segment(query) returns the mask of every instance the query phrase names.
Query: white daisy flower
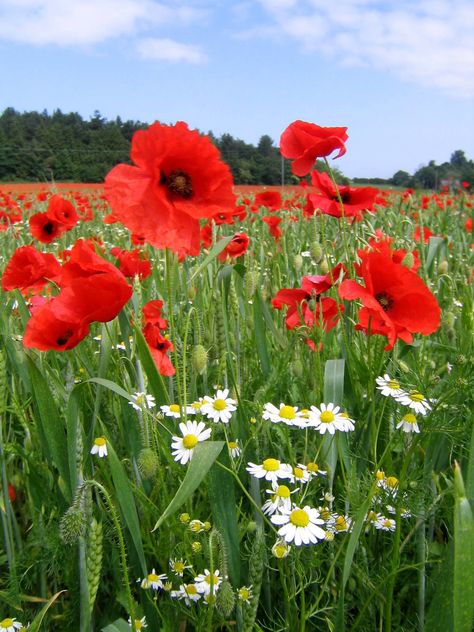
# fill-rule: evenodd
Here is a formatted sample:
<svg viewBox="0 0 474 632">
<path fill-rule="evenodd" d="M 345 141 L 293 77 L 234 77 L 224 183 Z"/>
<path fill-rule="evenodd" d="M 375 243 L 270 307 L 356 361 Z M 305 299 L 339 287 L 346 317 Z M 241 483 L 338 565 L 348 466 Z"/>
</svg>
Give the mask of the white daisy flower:
<svg viewBox="0 0 474 632">
<path fill-rule="evenodd" d="M 347 413 L 342 411 L 339 415 L 343 418 L 344 432 L 349 432 L 354 430 L 355 428 L 355 424 L 354 420 L 351 419 Z"/>
<path fill-rule="evenodd" d="M 238 458 L 241 454 L 242 451 L 239 445 L 238 439 L 234 440 L 236 441 L 229 441 L 227 444 L 228 449 L 231 457 L 234 458 Z"/>
<path fill-rule="evenodd" d="M 296 426 L 301 427 L 306 425 L 306 421 L 301 411 L 298 411 L 298 407 L 295 407 L 281 403 L 279 409 L 271 403 L 265 403 L 262 417 L 264 420 L 268 420 L 274 423 L 284 423 L 290 426 Z"/>
<path fill-rule="evenodd" d="M 260 464 L 256 464 L 249 462 L 246 470 L 253 476 L 257 478 L 263 478 L 266 480 L 275 482 L 279 479 L 289 479 L 292 475 L 292 470 L 291 465 L 283 463 L 276 459 L 272 458 L 267 458 Z"/>
<path fill-rule="evenodd" d="M 416 416 L 412 413 L 408 413 L 403 416 L 401 420 L 396 427 L 397 429 L 401 428 L 405 433 L 419 433 L 420 431 L 417 422 Z"/>
<path fill-rule="evenodd" d="M 302 464 L 298 464 L 297 466 L 292 468 L 292 474 L 290 478 L 291 483 L 298 484 L 302 485 L 307 483 L 312 477 L 311 473 L 306 466 Z"/>
<path fill-rule="evenodd" d="M 317 509 L 306 506 L 302 508 L 295 507 L 288 509 L 282 509 L 281 513 L 272 515 L 270 519 L 273 524 L 281 526 L 277 533 L 288 543 L 292 542 L 297 546 L 304 544 L 315 544 L 320 540 L 325 540 L 325 531 L 319 525 L 324 524 Z"/>
<path fill-rule="evenodd" d="M 154 396 L 147 394 L 143 392 L 137 392 L 132 395 L 133 401 L 127 402 L 136 410 L 143 410 L 143 408 L 148 408 L 148 409 L 152 408 L 156 405 Z"/>
<path fill-rule="evenodd" d="M 315 406 L 311 406 L 310 413 L 310 426 L 314 427 L 320 434 L 324 434 L 327 432 L 334 436 L 336 430 L 345 431 L 346 425 L 346 421 L 340 412 L 340 407 L 331 403 L 327 404 L 322 403 L 319 408 Z"/>
<path fill-rule="evenodd" d="M 345 515 L 338 515 L 334 521 L 334 528 L 335 532 L 340 533 L 349 531 L 352 524 L 352 519 Z"/>
<path fill-rule="evenodd" d="M 138 631 L 147 628 L 146 618 L 145 616 L 140 619 L 134 619 L 133 624 L 133 628 L 132 625 L 132 621 L 131 617 L 129 617 L 128 622 L 129 624 L 132 628 L 132 630 Z"/>
<path fill-rule="evenodd" d="M 206 427 L 203 422 L 192 421 L 188 421 L 185 423 L 180 423 L 179 428 L 183 437 L 173 436 L 171 445 L 172 451 L 172 455 L 175 461 L 179 461 L 183 465 L 187 464 L 192 457 L 194 448 L 198 443 L 209 439 L 211 433 L 211 429 Z"/>
<path fill-rule="evenodd" d="M 239 601 L 244 603 L 249 604 L 253 597 L 252 588 L 252 586 L 246 587 L 248 586 L 243 586 L 237 590 L 237 597 Z"/>
<path fill-rule="evenodd" d="M 160 410 L 162 411 L 165 416 L 173 418 L 179 418 L 183 416 L 185 411 L 187 415 L 195 414 L 196 410 L 191 406 L 181 407 L 177 404 L 172 404 L 168 405 L 164 405 L 160 406 Z"/>
<path fill-rule="evenodd" d="M 383 518 L 382 514 L 376 512 L 372 510 L 368 512 L 366 519 L 370 524 L 374 526 Z"/>
<path fill-rule="evenodd" d="M 182 584 L 179 586 L 179 590 L 174 590 L 170 592 L 170 597 L 174 599 L 184 600 L 185 604 L 188 606 L 190 606 L 192 602 L 198 602 L 202 595 L 198 593 L 197 588 L 195 584 Z"/>
<path fill-rule="evenodd" d="M 181 577 L 183 577 L 184 571 L 187 569 L 192 569 L 192 565 L 187 565 L 186 562 L 181 559 L 170 559 L 169 562 L 170 568 L 173 573 Z"/>
<path fill-rule="evenodd" d="M 278 539 L 273 546 L 271 550 L 273 555 L 278 559 L 282 559 L 288 556 L 291 550 L 291 546 L 286 543 L 284 539 Z"/>
<path fill-rule="evenodd" d="M 216 569 L 212 575 L 208 569 L 205 569 L 203 573 L 196 576 L 194 580 L 195 585 L 198 593 L 205 594 L 213 593 L 217 592 L 218 588 L 222 581 L 222 577 L 220 577 L 220 571 Z"/>
<path fill-rule="evenodd" d="M 327 471 L 324 471 L 319 468 L 318 464 L 314 462 L 311 462 L 306 465 L 306 468 L 310 473 L 312 477 L 323 476 L 327 475 Z"/>
<path fill-rule="evenodd" d="M 407 406 L 413 410 L 417 413 L 422 415 L 426 415 L 432 408 L 430 401 L 421 393 L 415 390 L 412 390 L 408 392 L 396 397 L 396 400 L 400 403 Z"/>
<path fill-rule="evenodd" d="M 291 490 L 285 485 L 280 485 L 276 482 L 272 482 L 272 489 L 267 489 L 265 493 L 273 495 L 266 501 L 262 507 L 262 512 L 267 515 L 271 515 L 280 510 L 280 508 L 291 508 L 291 494 L 298 490 L 289 491 Z"/>
<path fill-rule="evenodd" d="M 401 507 L 400 512 L 400 516 L 403 518 L 410 518 L 412 514 L 409 510 L 403 507 Z M 386 508 L 388 512 L 392 515 L 396 515 L 396 508 L 391 505 L 386 505 Z"/>
<path fill-rule="evenodd" d="M 151 588 L 156 591 L 163 588 L 163 581 L 167 580 L 166 574 L 159 574 L 161 575 L 156 574 L 154 567 L 151 572 L 143 580 L 139 579 L 136 581 L 141 582 L 141 587 L 145 589 Z"/>
<path fill-rule="evenodd" d="M 23 627 L 22 623 L 21 623 L 14 618 L 4 618 L 0 623 L 0 631 L 3 632 L 14 632 L 19 629 L 24 628 Z"/>
<path fill-rule="evenodd" d="M 398 381 L 394 379 L 390 378 L 389 374 L 385 374 L 376 378 L 377 388 L 383 396 L 390 396 L 394 397 L 405 394 L 405 391 L 401 387 Z"/>
<path fill-rule="evenodd" d="M 208 418 L 216 423 L 221 422 L 226 424 L 229 423 L 231 417 L 236 408 L 234 399 L 228 397 L 229 393 L 229 389 L 225 389 L 223 390 L 217 390 L 217 391 L 214 397 L 206 396 L 203 398 L 205 402 L 201 405 L 200 412 Z"/>
<path fill-rule="evenodd" d="M 377 521 L 373 524 L 377 530 L 390 531 L 392 532 L 395 531 L 396 523 L 394 519 L 390 518 L 380 515 Z"/>
<path fill-rule="evenodd" d="M 90 452 L 92 455 L 96 455 L 101 458 L 107 456 L 107 448 L 106 441 L 105 437 L 98 437 L 94 439 L 94 443 Z"/>
</svg>

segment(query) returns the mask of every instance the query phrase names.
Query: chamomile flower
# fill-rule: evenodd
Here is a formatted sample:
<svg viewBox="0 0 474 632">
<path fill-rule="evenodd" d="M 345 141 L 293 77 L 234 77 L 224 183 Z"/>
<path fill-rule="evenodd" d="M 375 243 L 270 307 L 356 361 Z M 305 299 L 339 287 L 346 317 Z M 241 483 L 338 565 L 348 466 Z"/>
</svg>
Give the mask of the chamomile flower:
<svg viewBox="0 0 474 632">
<path fill-rule="evenodd" d="M 136 581 L 140 582 L 141 587 L 145 589 L 149 589 L 150 588 L 156 591 L 163 588 L 163 581 L 167 580 L 166 574 L 159 574 L 161 575 L 156 574 L 154 567 L 151 572 L 143 579 L 139 579 Z"/>
<path fill-rule="evenodd" d="M 317 509 L 306 506 L 302 508 L 295 506 L 292 508 L 279 510 L 282 512 L 274 515 L 269 518 L 273 524 L 281 526 L 277 533 L 288 543 L 292 542 L 297 546 L 304 544 L 315 544 L 320 540 L 325 540 L 325 532 L 319 525 L 324 524 Z"/>
<path fill-rule="evenodd" d="M 178 576 L 183 577 L 184 571 L 187 569 L 192 569 L 192 565 L 185 564 L 187 563 L 181 559 L 170 559 L 169 562 L 170 568 L 173 573 Z"/>
<path fill-rule="evenodd" d="M 137 392 L 132 395 L 132 401 L 127 402 L 136 410 L 151 409 L 156 405 L 154 396 L 147 394 L 143 392 Z"/>
<path fill-rule="evenodd" d="M 306 468 L 310 473 L 312 477 L 320 476 L 324 476 L 328 473 L 327 472 L 320 469 L 317 463 L 313 462 L 309 462 L 306 466 Z"/>
<path fill-rule="evenodd" d="M 267 515 L 271 515 L 280 510 L 280 508 L 291 508 L 291 494 L 298 490 L 293 490 L 293 492 L 285 485 L 280 485 L 276 482 L 272 482 L 272 489 L 267 489 L 265 493 L 272 494 L 271 498 L 266 501 L 262 507 L 262 512 Z"/>
<path fill-rule="evenodd" d="M 92 455 L 96 455 L 101 458 L 107 456 L 107 446 L 105 437 L 98 437 L 94 439 L 94 443 L 90 452 Z"/>
<path fill-rule="evenodd" d="M 146 618 L 145 616 L 140 619 L 134 619 L 133 623 L 133 627 L 132 625 L 132 621 L 131 617 L 129 617 L 128 622 L 132 629 L 132 630 L 137 631 L 147 628 Z"/>
<path fill-rule="evenodd" d="M 373 526 L 374 526 L 383 518 L 382 514 L 376 512 L 372 510 L 370 510 L 367 515 L 366 518 L 367 522 L 368 522 Z"/>
<path fill-rule="evenodd" d="M 24 628 L 23 627 L 22 623 L 21 623 L 14 618 L 6 618 L 1 621 L 0 622 L 0 632 L 14 632 L 19 629 Z"/>
<path fill-rule="evenodd" d="M 334 531 L 340 533 L 349 531 L 353 520 L 346 515 L 337 515 L 334 521 Z"/>
<path fill-rule="evenodd" d="M 276 541 L 271 550 L 273 555 L 278 559 L 282 559 L 288 556 L 291 550 L 291 546 L 286 543 L 285 540 L 280 538 Z"/>
<path fill-rule="evenodd" d="M 307 483 L 312 477 L 312 475 L 305 465 L 301 464 L 296 465 L 298 466 L 292 468 L 292 474 L 290 478 L 291 483 L 298 484 L 302 485 Z"/>
<path fill-rule="evenodd" d="M 299 412 L 297 407 L 281 403 L 278 409 L 273 403 L 265 403 L 262 417 L 264 420 L 268 420 L 274 423 L 284 423 L 290 426 L 296 426 L 301 427 L 307 424 L 305 420 L 300 410 Z"/>
<path fill-rule="evenodd" d="M 183 465 L 187 464 L 192 457 L 194 449 L 198 443 L 209 439 L 211 433 L 211 429 L 206 427 L 203 422 L 192 421 L 188 421 L 185 423 L 180 423 L 179 428 L 183 437 L 173 436 L 171 445 L 172 451 L 172 455 L 175 461 L 179 461 Z"/>
<path fill-rule="evenodd" d="M 412 413 L 407 413 L 402 417 L 401 421 L 397 424 L 396 428 L 399 429 L 401 428 L 405 433 L 419 433 L 420 431 L 417 422 L 416 416 Z"/>
<path fill-rule="evenodd" d="M 192 519 L 189 523 L 188 527 L 191 532 L 196 533 L 200 533 L 204 531 L 205 531 L 205 523 L 200 520 L 196 519 Z"/>
<path fill-rule="evenodd" d="M 260 464 L 248 463 L 247 470 L 251 475 L 257 478 L 263 478 L 266 480 L 275 482 L 279 479 L 289 479 L 292 475 L 292 469 L 291 465 L 283 463 L 276 459 L 272 458 L 267 458 Z"/>
<path fill-rule="evenodd" d="M 191 414 L 195 414 L 195 409 L 191 406 L 186 406 L 186 408 L 181 407 L 177 404 L 173 403 L 174 404 L 160 406 L 161 410 L 165 416 L 173 418 L 179 418 L 183 416 L 185 411 L 187 415 Z"/>
<path fill-rule="evenodd" d="M 354 430 L 355 429 L 354 420 L 352 420 L 346 412 L 342 411 L 340 414 L 343 420 L 343 431 L 345 432 L 349 432 Z"/>
<path fill-rule="evenodd" d="M 400 403 L 407 406 L 411 409 L 417 414 L 426 415 L 432 408 L 430 401 L 426 398 L 423 394 L 416 390 L 412 390 L 407 393 L 404 393 L 396 397 L 396 400 Z"/>
<path fill-rule="evenodd" d="M 209 570 L 205 569 L 203 574 L 199 574 L 195 577 L 194 582 L 197 592 L 203 594 L 216 593 L 222 581 L 222 577 L 220 577 L 220 570 L 215 570 L 212 575 Z"/>
<path fill-rule="evenodd" d="M 227 444 L 228 449 L 231 457 L 235 459 L 239 457 L 242 451 L 239 445 L 238 439 L 234 440 L 236 441 L 229 441 Z"/>
<path fill-rule="evenodd" d="M 400 516 L 403 518 L 410 518 L 412 514 L 409 510 L 404 507 L 401 507 L 400 512 Z M 391 505 L 387 505 L 386 508 L 388 512 L 392 515 L 396 515 L 396 509 L 395 507 Z"/>
<path fill-rule="evenodd" d="M 239 601 L 244 603 L 249 604 L 253 597 L 252 588 L 252 586 L 246 587 L 248 586 L 243 586 L 237 590 L 237 597 Z"/>
<path fill-rule="evenodd" d="M 381 515 L 377 518 L 379 519 L 373 523 L 377 530 L 390 531 L 392 532 L 395 531 L 396 523 L 394 519 L 390 518 Z"/>
<path fill-rule="evenodd" d="M 203 398 L 204 402 L 201 406 L 200 412 L 215 423 L 221 422 L 226 424 L 229 423 L 231 417 L 236 408 L 234 399 L 228 397 L 229 393 L 229 389 L 219 390 L 216 393 L 214 397 L 206 396 Z"/>
<path fill-rule="evenodd" d="M 330 435 L 334 435 L 336 430 L 345 431 L 346 425 L 345 418 L 341 415 L 340 408 L 332 403 L 326 404 L 322 403 L 319 408 L 315 406 L 311 406 L 310 413 L 310 426 L 314 427 L 320 434 L 324 434 L 328 431 Z"/>
<path fill-rule="evenodd" d="M 182 584 L 179 586 L 179 590 L 174 590 L 170 592 L 170 598 L 176 599 L 183 600 L 187 606 L 190 606 L 192 602 L 197 602 L 201 598 L 201 594 L 197 590 L 196 584 Z"/>
<path fill-rule="evenodd" d="M 390 378 L 389 374 L 385 374 L 376 378 L 376 382 L 377 384 L 376 388 L 380 391 L 382 395 L 395 397 L 406 394 L 405 392 L 401 387 L 398 381 L 394 379 Z"/>
</svg>

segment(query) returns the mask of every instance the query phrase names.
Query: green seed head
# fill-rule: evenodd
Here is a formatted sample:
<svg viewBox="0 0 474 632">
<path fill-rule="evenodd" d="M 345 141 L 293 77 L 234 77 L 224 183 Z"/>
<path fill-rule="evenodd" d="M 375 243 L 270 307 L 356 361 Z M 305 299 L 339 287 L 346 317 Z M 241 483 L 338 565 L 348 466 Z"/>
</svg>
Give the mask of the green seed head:
<svg viewBox="0 0 474 632">
<path fill-rule="evenodd" d="M 139 453 L 137 462 L 139 471 L 143 478 L 148 479 L 152 479 L 155 475 L 157 471 L 159 464 L 159 460 L 157 455 L 153 449 L 149 448 L 144 448 Z"/>
<path fill-rule="evenodd" d="M 311 256 L 315 262 L 316 264 L 320 263 L 323 257 L 323 252 L 321 244 L 318 242 L 314 242 L 310 248 L 310 252 Z"/>
<path fill-rule="evenodd" d="M 219 611 L 224 617 L 228 617 L 232 612 L 234 608 L 235 604 L 235 595 L 231 585 L 228 580 L 224 580 L 219 587 L 216 597 L 216 606 Z"/>
<path fill-rule="evenodd" d="M 199 344 L 193 348 L 192 353 L 192 365 L 195 370 L 200 374 L 204 372 L 207 366 L 208 356 L 207 350 L 205 349 L 203 345 Z"/>
</svg>

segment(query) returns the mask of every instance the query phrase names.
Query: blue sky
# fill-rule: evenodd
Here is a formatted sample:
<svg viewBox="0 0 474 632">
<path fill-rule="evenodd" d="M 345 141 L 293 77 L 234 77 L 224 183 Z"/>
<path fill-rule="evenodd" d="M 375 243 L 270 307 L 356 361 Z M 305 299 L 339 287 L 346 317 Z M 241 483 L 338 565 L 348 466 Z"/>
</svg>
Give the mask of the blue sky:
<svg viewBox="0 0 474 632">
<path fill-rule="evenodd" d="M 347 155 L 333 162 L 348 176 L 392 176 L 399 168 L 411 172 L 432 159 L 439 163 L 449 159 L 453 150 L 462 149 L 474 160 L 474 3 L 470 0 L 327 0 L 181 1 L 129 0 L 0 0 L 0 57 L 2 61 L 0 109 L 76 111 L 87 119 L 97 109 L 106 117 L 172 123 L 180 119 L 205 132 L 226 133 L 256 144 L 262 134 L 269 134 L 278 145 L 280 134 L 290 122 L 300 119 L 326 126 L 348 126 Z"/>
</svg>

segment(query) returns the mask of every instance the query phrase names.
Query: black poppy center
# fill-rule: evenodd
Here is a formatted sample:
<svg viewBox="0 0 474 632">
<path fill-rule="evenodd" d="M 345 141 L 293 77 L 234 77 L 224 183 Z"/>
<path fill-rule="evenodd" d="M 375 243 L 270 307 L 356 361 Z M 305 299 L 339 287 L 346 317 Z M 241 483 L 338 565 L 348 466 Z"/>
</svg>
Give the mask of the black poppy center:
<svg viewBox="0 0 474 632">
<path fill-rule="evenodd" d="M 66 330 L 64 333 L 57 338 L 56 342 L 58 346 L 62 346 L 66 344 L 73 335 L 73 331 L 71 330 Z"/>
<path fill-rule="evenodd" d="M 169 189 L 171 193 L 179 196 L 185 199 L 189 199 L 193 193 L 192 179 L 190 175 L 184 171 L 179 169 L 176 169 L 167 176 L 163 174 L 161 178 L 160 183 L 165 185 Z"/>
<path fill-rule="evenodd" d="M 380 292 L 375 295 L 375 297 L 378 302 L 381 306 L 384 311 L 386 312 L 392 307 L 394 303 L 394 299 L 389 295 L 385 292 Z"/>
<path fill-rule="evenodd" d="M 54 226 L 52 222 L 46 222 L 43 227 L 43 231 L 49 235 L 52 235 L 54 231 Z"/>
</svg>

